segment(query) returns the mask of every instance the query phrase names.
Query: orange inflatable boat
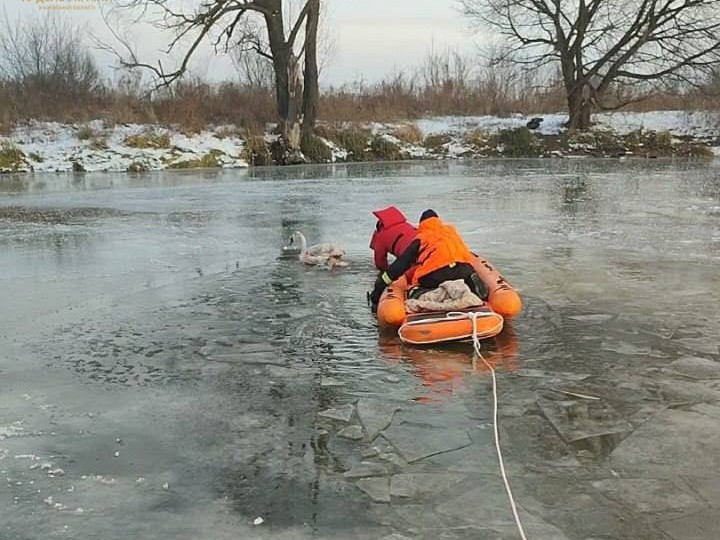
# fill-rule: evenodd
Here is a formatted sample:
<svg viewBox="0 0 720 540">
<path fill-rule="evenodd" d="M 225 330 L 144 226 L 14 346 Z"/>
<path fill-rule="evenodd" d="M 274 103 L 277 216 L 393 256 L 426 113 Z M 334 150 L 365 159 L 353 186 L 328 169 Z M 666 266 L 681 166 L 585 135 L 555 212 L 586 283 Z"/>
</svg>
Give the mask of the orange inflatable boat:
<svg viewBox="0 0 720 540">
<path fill-rule="evenodd" d="M 488 304 L 493 311 L 499 314 L 506 319 L 510 319 L 519 314 L 522 308 L 522 302 L 518 293 L 503 277 L 497 269 L 491 265 L 489 261 L 480 257 L 476 257 L 473 261 L 472 264 L 476 272 L 487 287 L 489 292 Z"/>
<path fill-rule="evenodd" d="M 407 313 L 405 305 L 409 284 L 404 276 L 389 285 L 383 293 L 378 304 L 377 319 L 381 328 L 398 328 L 398 335 L 404 343 L 419 345 L 464 340 L 472 338 L 474 333 L 481 339 L 493 337 L 500 333 L 503 328 L 504 317 L 511 318 L 520 312 L 522 305 L 519 295 L 485 259 L 476 258 L 472 265 L 490 291 L 488 301 L 479 306 L 463 310 L 448 312 Z"/>
</svg>

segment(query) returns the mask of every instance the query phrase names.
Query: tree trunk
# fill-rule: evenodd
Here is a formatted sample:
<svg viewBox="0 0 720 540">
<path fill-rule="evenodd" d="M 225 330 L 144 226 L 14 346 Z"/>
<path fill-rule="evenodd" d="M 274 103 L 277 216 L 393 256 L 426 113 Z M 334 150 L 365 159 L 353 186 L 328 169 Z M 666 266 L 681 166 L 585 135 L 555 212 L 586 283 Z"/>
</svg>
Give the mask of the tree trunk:
<svg viewBox="0 0 720 540">
<path fill-rule="evenodd" d="M 592 110 L 591 101 L 587 92 L 584 91 L 584 85 L 581 90 L 576 90 L 569 92 L 567 97 L 569 118 L 568 123 L 568 131 L 585 131 L 589 129 L 591 124 L 591 114 Z"/>
<path fill-rule="evenodd" d="M 304 77 L 302 133 L 301 147 L 306 154 L 311 152 L 317 116 L 317 108 L 319 96 L 319 74 L 317 58 L 317 41 L 320 10 L 320 0 L 307 0 L 308 6 L 305 34 L 305 54 Z"/>
<path fill-rule="evenodd" d="M 268 41 L 271 53 L 275 78 L 277 112 L 279 119 L 279 129 L 281 150 L 277 154 L 277 160 L 283 163 L 289 163 L 297 161 L 300 149 L 300 119 L 298 103 L 301 90 L 299 78 L 297 59 L 292 50 L 292 45 L 286 42 L 281 8 L 279 10 L 265 16 L 268 35 Z"/>
<path fill-rule="evenodd" d="M 302 91 L 302 84 L 300 78 L 298 59 L 291 50 L 289 54 L 288 71 L 288 88 L 289 104 L 285 131 L 282 132 L 285 139 L 288 155 L 286 161 L 288 163 L 297 163 L 303 161 L 300 151 L 301 136 L 300 99 Z"/>
<path fill-rule="evenodd" d="M 289 58 L 284 54 L 273 53 L 273 64 L 276 92 L 276 108 L 279 120 L 283 122 L 288 119 L 290 108 L 290 99 L 288 79 Z"/>
</svg>

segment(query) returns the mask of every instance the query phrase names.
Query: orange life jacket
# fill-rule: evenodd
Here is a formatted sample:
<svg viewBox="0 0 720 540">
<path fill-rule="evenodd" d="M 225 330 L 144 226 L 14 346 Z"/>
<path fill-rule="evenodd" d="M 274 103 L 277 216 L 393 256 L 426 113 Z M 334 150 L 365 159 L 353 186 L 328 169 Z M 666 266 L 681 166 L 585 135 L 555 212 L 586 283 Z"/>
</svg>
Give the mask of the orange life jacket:
<svg viewBox="0 0 720 540">
<path fill-rule="evenodd" d="M 472 254 L 454 227 L 444 223 L 437 217 L 433 217 L 421 221 L 418 228 L 416 238 L 420 240 L 420 246 L 417 261 L 417 267 L 413 275 L 411 284 L 415 286 L 423 276 L 427 275 L 441 268 L 459 263 L 471 263 L 473 259 Z"/>
</svg>

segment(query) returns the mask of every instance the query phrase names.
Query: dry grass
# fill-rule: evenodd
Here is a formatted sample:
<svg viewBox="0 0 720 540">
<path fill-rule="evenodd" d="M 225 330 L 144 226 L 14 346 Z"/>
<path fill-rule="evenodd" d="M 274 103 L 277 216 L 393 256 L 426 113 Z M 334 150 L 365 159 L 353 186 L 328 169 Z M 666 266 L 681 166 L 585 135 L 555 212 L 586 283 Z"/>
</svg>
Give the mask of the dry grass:
<svg viewBox="0 0 720 540">
<path fill-rule="evenodd" d="M 317 136 L 312 138 L 310 143 L 307 148 L 304 149 L 305 156 L 313 163 L 327 163 L 332 161 L 332 150 L 322 138 Z"/>
<path fill-rule="evenodd" d="M 185 169 L 208 168 L 220 168 L 222 164 L 221 158 L 224 154 L 221 150 L 214 149 L 198 158 L 186 160 L 170 163 L 168 166 L 169 169 Z"/>
<path fill-rule="evenodd" d="M 90 142 L 90 147 L 95 150 L 103 150 L 108 149 L 107 137 L 99 135 L 92 138 Z"/>
<path fill-rule="evenodd" d="M 245 145 L 243 149 L 243 158 L 248 164 L 258 166 L 268 165 L 272 163 L 272 158 L 269 147 L 262 134 L 252 133 L 248 133 L 245 138 Z"/>
<path fill-rule="evenodd" d="M 96 131 L 91 127 L 87 125 L 83 125 L 76 132 L 76 137 L 80 140 L 88 140 L 96 137 L 97 135 Z"/>
<path fill-rule="evenodd" d="M 371 142 L 371 132 L 366 129 L 355 127 L 351 127 L 340 125 L 331 126 L 325 125 L 320 125 L 317 130 L 317 135 L 326 139 L 334 143 L 348 152 L 347 161 L 353 161 L 358 162 L 367 160 L 369 147 Z"/>
<path fill-rule="evenodd" d="M 0 147 L 0 171 L 11 172 L 17 171 L 28 165 L 28 164 L 25 154 L 17 147 L 9 143 L 3 143 Z"/>
<path fill-rule="evenodd" d="M 447 146 L 452 140 L 451 135 L 447 134 L 434 134 L 426 137 L 423 144 L 431 153 L 439 154 L 443 154 L 447 152 Z"/>
<path fill-rule="evenodd" d="M 405 152 L 401 149 L 399 145 L 380 135 L 374 135 L 370 142 L 369 154 L 374 161 L 396 161 L 405 159 L 409 159 Z"/>
<path fill-rule="evenodd" d="M 231 138 L 243 138 L 243 131 L 239 128 L 235 126 L 221 126 L 214 131 L 214 136 L 220 139 Z"/>
<path fill-rule="evenodd" d="M 422 144 L 425 136 L 415 123 L 408 123 L 407 124 L 403 124 L 394 129 L 391 134 L 400 141 L 418 146 Z"/>
<path fill-rule="evenodd" d="M 170 136 L 166 133 L 159 133 L 152 131 L 148 131 L 134 135 L 127 136 L 124 142 L 126 146 L 142 149 L 152 149 L 169 148 L 171 143 Z"/>
<path fill-rule="evenodd" d="M 464 143 L 468 145 L 473 146 L 477 148 L 482 148 L 488 145 L 491 138 L 489 134 L 482 130 L 478 129 L 474 129 L 469 131 L 464 134 L 463 139 Z"/>
</svg>

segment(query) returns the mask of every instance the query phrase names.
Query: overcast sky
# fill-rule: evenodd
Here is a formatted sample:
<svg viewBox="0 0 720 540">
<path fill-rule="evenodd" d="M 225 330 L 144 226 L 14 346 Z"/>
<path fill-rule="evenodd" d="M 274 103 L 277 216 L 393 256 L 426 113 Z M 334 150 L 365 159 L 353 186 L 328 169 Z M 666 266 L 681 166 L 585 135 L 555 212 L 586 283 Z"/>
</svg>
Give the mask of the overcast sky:
<svg viewBox="0 0 720 540">
<path fill-rule="evenodd" d="M 402 69 L 419 64 L 432 47 L 440 51 L 448 47 L 468 51 L 473 49 L 472 38 L 467 28 L 467 21 L 457 12 L 457 3 L 453 0 L 331 0 L 328 17 L 335 30 L 332 35 L 338 48 L 328 69 L 328 79 L 334 82 L 352 80 L 361 75 L 372 81 L 396 69 Z"/>
<path fill-rule="evenodd" d="M 410 70 L 420 64 L 430 49 L 443 50 L 447 48 L 469 52 L 474 50 L 473 39 L 468 30 L 466 20 L 458 13 L 456 0 L 326 0 L 327 12 L 326 21 L 332 49 L 329 63 L 323 74 L 323 83 L 335 85 L 362 79 L 371 83 L 397 70 Z M 216 80 L 233 78 L 232 65 L 225 59 L 215 58 L 208 48 L 201 52 L 193 66 L 194 72 L 204 77 Z M 167 42 L 167 38 L 154 29 L 134 27 L 139 40 L 138 51 L 149 58 L 157 58 L 157 52 Z M 86 26 L 93 33 L 105 35 L 104 25 L 98 11 L 57 11 L 60 17 L 68 18 Z M 2 0 L 3 8 L 11 20 L 32 17 L 42 12 L 32 0 Z M 110 57 L 99 55 L 98 59 L 103 63 L 110 63 Z M 70 3 L 82 0 L 54 0 Z"/>
</svg>

